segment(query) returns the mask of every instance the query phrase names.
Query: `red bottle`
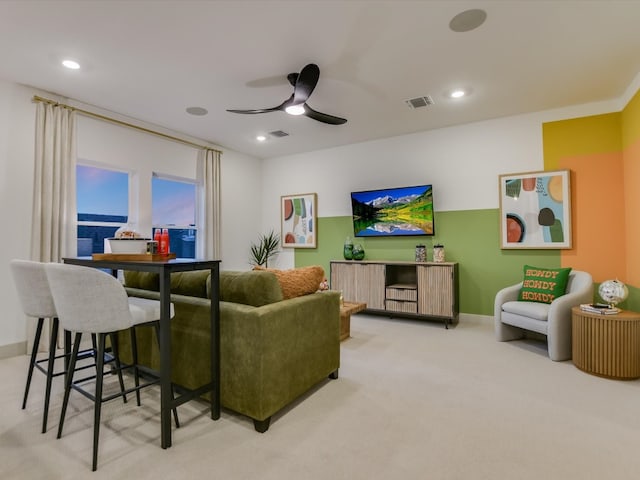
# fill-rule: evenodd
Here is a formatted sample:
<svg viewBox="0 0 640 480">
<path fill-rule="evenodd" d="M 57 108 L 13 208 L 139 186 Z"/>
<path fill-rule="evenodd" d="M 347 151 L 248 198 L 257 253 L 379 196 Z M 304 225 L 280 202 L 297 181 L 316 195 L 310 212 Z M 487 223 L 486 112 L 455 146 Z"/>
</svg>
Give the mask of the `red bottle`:
<svg viewBox="0 0 640 480">
<path fill-rule="evenodd" d="M 170 240 L 169 236 L 168 229 L 164 228 L 162 231 L 161 238 L 161 253 L 164 254 L 169 254 L 170 252 Z"/>
<path fill-rule="evenodd" d="M 154 233 L 154 237 L 153 238 L 156 243 L 157 241 L 157 253 L 161 253 L 161 229 L 157 228 L 156 228 Z"/>
</svg>

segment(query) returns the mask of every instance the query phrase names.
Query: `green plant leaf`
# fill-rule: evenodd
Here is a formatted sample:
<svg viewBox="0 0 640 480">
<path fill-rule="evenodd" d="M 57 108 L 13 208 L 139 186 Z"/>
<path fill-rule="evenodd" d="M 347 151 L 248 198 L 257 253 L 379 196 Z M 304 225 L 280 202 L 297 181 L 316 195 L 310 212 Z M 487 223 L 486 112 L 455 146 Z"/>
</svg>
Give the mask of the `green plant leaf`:
<svg viewBox="0 0 640 480">
<path fill-rule="evenodd" d="M 276 254 L 280 243 L 280 235 L 271 230 L 269 233 L 260 235 L 257 243 L 252 243 L 250 247 L 250 263 L 255 265 L 268 267 L 268 260 Z"/>
</svg>

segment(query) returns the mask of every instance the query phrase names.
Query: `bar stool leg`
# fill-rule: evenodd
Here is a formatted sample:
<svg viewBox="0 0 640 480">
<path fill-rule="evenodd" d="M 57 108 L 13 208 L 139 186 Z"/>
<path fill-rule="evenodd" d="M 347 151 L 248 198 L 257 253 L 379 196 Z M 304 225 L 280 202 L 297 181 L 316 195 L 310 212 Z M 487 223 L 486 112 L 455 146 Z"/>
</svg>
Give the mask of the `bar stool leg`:
<svg viewBox="0 0 640 480">
<path fill-rule="evenodd" d="M 46 433 L 47 426 L 48 412 L 50 400 L 50 394 L 54 372 L 55 356 L 57 343 L 57 339 L 59 327 L 59 322 L 58 318 L 53 318 L 51 336 L 50 340 L 48 360 L 46 376 L 46 381 L 44 407 L 42 429 L 41 433 Z"/>
<path fill-rule="evenodd" d="M 65 384 L 69 370 L 69 364 L 71 353 L 72 344 L 71 337 L 71 331 L 64 330 L 64 378 Z"/>
<path fill-rule="evenodd" d="M 109 336 L 113 355 L 119 382 L 120 387 L 124 403 L 127 403 L 127 399 L 125 391 L 125 387 L 122 372 L 121 361 L 120 363 L 118 348 L 117 333 L 110 333 Z M 103 355 L 105 349 L 103 347 Z M 107 333 L 104 337 L 106 338 Z"/>
<path fill-rule="evenodd" d="M 92 471 L 97 471 L 98 445 L 100 426 L 100 422 L 102 401 L 103 379 L 105 344 L 106 334 L 102 333 L 98 333 L 98 353 L 96 361 L 96 380 L 94 404 L 94 421 L 93 444 L 93 452 Z"/>
<path fill-rule="evenodd" d="M 82 333 L 76 332 L 72 351 L 70 359 L 68 372 L 66 378 L 64 395 L 60 418 L 57 435 L 57 439 L 61 438 L 65 417 L 72 383 L 79 349 L 82 336 Z"/>
<path fill-rule="evenodd" d="M 29 366 L 27 379 L 23 398 L 22 409 L 25 409 L 33 373 L 37 358 L 37 351 L 39 344 L 44 321 L 44 318 L 39 318 L 38 321 L 36 330 L 34 340 Z"/>
<path fill-rule="evenodd" d="M 137 344 L 136 329 L 134 325 L 130 329 L 131 344 L 133 365 L 134 371 L 134 379 L 136 390 L 136 394 L 137 406 L 141 405 L 139 385 L 138 353 Z"/>
</svg>

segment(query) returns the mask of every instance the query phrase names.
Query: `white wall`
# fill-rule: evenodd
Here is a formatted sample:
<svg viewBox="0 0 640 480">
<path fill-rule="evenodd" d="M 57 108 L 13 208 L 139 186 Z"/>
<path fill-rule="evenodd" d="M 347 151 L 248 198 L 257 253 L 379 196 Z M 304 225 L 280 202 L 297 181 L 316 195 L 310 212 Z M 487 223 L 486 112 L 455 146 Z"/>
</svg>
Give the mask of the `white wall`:
<svg viewBox="0 0 640 480">
<path fill-rule="evenodd" d="M 434 206 L 437 211 L 450 211 L 498 208 L 498 178 L 499 174 L 542 170 L 544 166 L 542 147 L 542 123 L 550 121 L 603 113 L 618 110 L 616 102 L 603 102 L 563 109 L 497 119 L 356 144 L 267 160 L 263 178 L 263 229 L 280 229 L 280 195 L 315 192 L 318 196 L 317 217 L 351 216 L 350 191 L 426 184 L 433 184 Z M 294 264 L 294 249 L 283 249 L 276 259 L 277 268 L 292 268 Z"/>
<path fill-rule="evenodd" d="M 0 317 L 0 355 L 17 353 L 18 348 L 25 348 L 26 332 L 25 320 L 16 297 L 14 286 L 10 276 L 8 264 L 12 258 L 28 258 L 30 251 L 31 214 L 33 182 L 35 122 L 35 105 L 30 102 L 35 90 L 0 80 L 0 211 L 4 230 L 0 236 L 0 303 L 2 310 Z M 9 346 L 3 350 L 2 346 Z"/>
<path fill-rule="evenodd" d="M 32 203 L 35 124 L 35 105 L 31 100 L 34 94 L 52 98 L 50 94 L 12 83 L 0 81 L 0 210 L 6 229 L 1 241 L 0 256 L 0 303 L 3 307 L 3 313 L 0 317 L 0 357 L 24 352 L 26 337 L 25 319 L 15 296 L 15 292 L 8 268 L 8 262 L 13 258 L 29 258 L 31 231 L 31 207 Z M 152 135 L 84 116 L 77 115 L 77 151 L 79 159 L 133 171 L 138 178 L 139 190 L 132 200 L 138 202 L 140 217 L 132 220 L 141 232 L 151 232 L 150 182 L 152 172 L 196 179 L 197 149 Z M 261 190 L 262 160 L 225 149 L 221 157 L 222 249 L 222 269 L 245 270 L 249 268 L 247 260 L 250 242 L 256 238 L 261 221 Z M 159 132 L 159 127 L 141 124 Z"/>
</svg>

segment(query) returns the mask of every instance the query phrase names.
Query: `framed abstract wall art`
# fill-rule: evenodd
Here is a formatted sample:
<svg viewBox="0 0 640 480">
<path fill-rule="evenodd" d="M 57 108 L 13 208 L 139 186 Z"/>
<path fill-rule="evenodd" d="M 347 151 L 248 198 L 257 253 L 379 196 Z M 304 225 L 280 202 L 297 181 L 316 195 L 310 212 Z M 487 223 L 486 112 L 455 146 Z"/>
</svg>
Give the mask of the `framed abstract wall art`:
<svg viewBox="0 0 640 480">
<path fill-rule="evenodd" d="M 570 170 L 519 173 L 499 176 L 500 221 L 501 249 L 568 249 L 572 247 L 571 228 L 570 184 Z"/>
<path fill-rule="evenodd" d="M 281 238 L 283 247 L 308 248 L 316 248 L 317 231 L 316 230 L 316 217 L 317 193 L 307 193 L 305 194 L 288 195 L 281 197 Z"/>
</svg>

